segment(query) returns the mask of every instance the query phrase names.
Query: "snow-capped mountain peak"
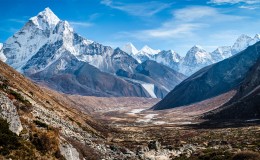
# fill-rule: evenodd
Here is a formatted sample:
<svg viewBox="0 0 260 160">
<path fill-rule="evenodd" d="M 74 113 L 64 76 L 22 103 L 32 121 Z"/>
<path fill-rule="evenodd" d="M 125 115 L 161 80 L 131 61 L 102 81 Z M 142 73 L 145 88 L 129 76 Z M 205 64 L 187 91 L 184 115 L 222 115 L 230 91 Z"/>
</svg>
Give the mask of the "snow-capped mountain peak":
<svg viewBox="0 0 260 160">
<path fill-rule="evenodd" d="M 145 53 L 150 55 L 154 55 L 159 53 L 161 51 L 159 50 L 155 50 L 146 45 L 138 52 L 143 53 Z"/>
<path fill-rule="evenodd" d="M 256 34 L 254 38 L 255 39 L 260 39 L 260 34 Z"/>
<path fill-rule="evenodd" d="M 202 68 L 213 63 L 212 57 L 211 57 L 210 53 L 206 52 L 201 46 L 197 45 L 195 45 L 189 50 L 184 58 L 184 59 L 181 60 L 179 68 L 180 69 L 179 72 L 183 73 L 186 75 L 190 75 Z"/>
<path fill-rule="evenodd" d="M 30 19 L 37 27 L 38 25 L 41 29 L 45 29 L 46 27 L 54 28 L 59 22 L 60 20 L 51 10 L 50 8 L 46 8 L 36 16 L 35 16 Z M 44 27 L 45 27 L 45 28 L 41 28 L 42 27 Z M 46 23 L 47 25 L 47 26 L 45 25 Z"/>
<path fill-rule="evenodd" d="M 131 55 L 135 55 L 139 52 L 133 44 L 129 42 L 130 43 L 125 44 L 122 48 L 123 51 Z"/>
<path fill-rule="evenodd" d="M 232 47 L 232 54 L 235 54 L 245 49 L 246 48 L 251 44 L 253 40 L 250 36 L 243 34 L 236 40 L 236 41 Z"/>
<path fill-rule="evenodd" d="M 260 34 L 256 34 L 254 38 L 253 37 L 252 41 L 250 41 L 249 45 L 252 45 L 259 41 L 260 41 Z"/>
<path fill-rule="evenodd" d="M 181 56 L 176 52 L 174 50 L 170 50 L 170 51 L 172 55 L 172 60 L 175 62 L 179 62 L 181 60 Z"/>
<path fill-rule="evenodd" d="M 212 58 L 215 63 L 227 58 L 232 56 L 231 50 L 231 46 L 223 46 L 219 47 L 214 51 L 211 53 Z"/>
<path fill-rule="evenodd" d="M 193 54 L 193 55 L 199 52 L 206 52 L 202 47 L 198 45 L 194 45 L 188 52 L 187 54 Z"/>
<path fill-rule="evenodd" d="M 190 66 L 190 65 L 203 64 L 205 63 L 206 64 L 210 63 L 212 60 L 210 54 L 204 50 L 201 46 L 197 45 L 196 45 L 192 47 L 187 53 L 184 59 L 184 62 L 183 63 Z"/>
<path fill-rule="evenodd" d="M 199 45 L 195 45 L 191 48 L 198 49 L 202 50 L 203 48 L 203 47 Z"/>
</svg>

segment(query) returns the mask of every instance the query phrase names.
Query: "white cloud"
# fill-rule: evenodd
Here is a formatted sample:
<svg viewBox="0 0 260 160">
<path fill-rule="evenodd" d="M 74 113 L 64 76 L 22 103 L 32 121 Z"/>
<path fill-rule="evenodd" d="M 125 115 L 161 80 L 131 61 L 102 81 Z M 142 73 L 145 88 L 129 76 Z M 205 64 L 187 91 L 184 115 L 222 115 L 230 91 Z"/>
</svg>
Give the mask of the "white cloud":
<svg viewBox="0 0 260 160">
<path fill-rule="evenodd" d="M 8 21 L 13 22 L 25 24 L 27 22 L 25 20 L 19 19 L 8 19 Z"/>
<path fill-rule="evenodd" d="M 245 6 L 247 5 L 243 5 L 238 8 L 245 9 L 254 10 L 260 7 L 255 5 L 251 5 Z"/>
<path fill-rule="evenodd" d="M 175 26 L 169 27 L 163 26 L 155 29 L 145 30 L 141 31 L 136 33 L 135 36 L 141 39 L 152 38 L 164 38 L 162 39 L 169 38 L 175 38 L 188 37 L 192 36 L 194 31 L 204 26 L 202 25 L 204 24 L 188 23 L 183 23 L 185 24 L 180 24 Z"/>
<path fill-rule="evenodd" d="M 209 7 L 201 6 L 197 6 L 199 7 L 189 7 L 182 9 L 177 10 L 173 12 L 174 17 L 178 20 L 191 21 L 201 18 L 210 16 L 215 15 L 219 14 L 218 13 L 216 10 L 216 9 Z"/>
<path fill-rule="evenodd" d="M 159 2 L 158 1 L 154 1 L 138 3 L 128 3 L 118 2 L 114 2 L 111 0 L 102 0 L 101 3 L 102 4 L 112 8 L 120 10 L 128 13 L 129 14 L 136 16 L 151 16 L 171 6 L 171 4 Z"/>
<path fill-rule="evenodd" d="M 187 21 L 192 22 L 192 21 L 205 20 L 203 21 L 209 20 L 212 22 L 217 22 L 222 21 L 220 22 L 227 21 L 231 21 L 240 20 L 246 18 L 246 17 L 241 16 L 237 16 L 225 14 L 220 12 L 220 11 L 215 8 L 204 6 L 195 6 L 191 7 L 188 7 L 174 11 L 173 13 L 175 20 L 183 21 Z"/>
<path fill-rule="evenodd" d="M 211 7 L 201 6 L 194 6 L 192 7 L 187 7 L 182 9 L 176 10 L 172 12 L 173 17 L 169 20 L 165 22 L 160 26 L 156 28 L 143 30 L 129 33 L 125 32 L 121 33 L 121 37 L 123 37 L 127 36 L 143 40 L 155 39 L 156 38 L 163 39 L 184 38 L 182 37 L 189 38 L 193 37 L 198 36 L 197 30 L 198 31 L 202 31 L 207 28 L 214 27 L 215 27 L 215 24 L 222 24 L 226 22 L 229 22 L 241 20 L 246 18 L 247 17 L 235 16 L 229 15 L 221 13 L 220 11 L 216 9 Z"/>
<path fill-rule="evenodd" d="M 69 23 L 74 26 L 87 27 L 89 27 L 93 25 L 92 23 L 86 22 L 82 22 L 70 21 Z"/>
<path fill-rule="evenodd" d="M 211 4 L 222 5 L 230 4 L 233 5 L 238 5 L 239 8 L 243 9 L 254 10 L 260 8 L 260 0 L 211 0 L 207 3 Z"/>
<path fill-rule="evenodd" d="M 209 4 L 210 3 L 219 4 L 228 4 L 226 3 L 233 4 L 241 3 L 250 4 L 256 4 L 260 3 L 260 1 L 258 0 L 210 0 Z"/>
</svg>

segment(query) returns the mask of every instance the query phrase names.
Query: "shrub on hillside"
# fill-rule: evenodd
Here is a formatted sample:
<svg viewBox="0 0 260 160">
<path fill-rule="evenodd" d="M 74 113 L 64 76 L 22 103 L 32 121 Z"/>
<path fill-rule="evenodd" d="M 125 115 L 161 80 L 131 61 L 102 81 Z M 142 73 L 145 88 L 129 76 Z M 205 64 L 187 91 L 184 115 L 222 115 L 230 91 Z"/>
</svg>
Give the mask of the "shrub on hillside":
<svg viewBox="0 0 260 160">
<path fill-rule="evenodd" d="M 18 136 L 14 133 L 9 130 L 9 125 L 6 120 L 5 120 L 1 118 L 0 119 L 0 153 L 1 155 L 5 155 L 9 154 L 10 151 L 16 149 L 20 146 L 20 144 L 18 140 Z"/>
<path fill-rule="evenodd" d="M 244 152 L 240 152 L 234 155 L 235 156 L 231 159 L 234 160 L 260 160 L 260 154 L 255 152 L 249 151 L 242 151 Z"/>
</svg>

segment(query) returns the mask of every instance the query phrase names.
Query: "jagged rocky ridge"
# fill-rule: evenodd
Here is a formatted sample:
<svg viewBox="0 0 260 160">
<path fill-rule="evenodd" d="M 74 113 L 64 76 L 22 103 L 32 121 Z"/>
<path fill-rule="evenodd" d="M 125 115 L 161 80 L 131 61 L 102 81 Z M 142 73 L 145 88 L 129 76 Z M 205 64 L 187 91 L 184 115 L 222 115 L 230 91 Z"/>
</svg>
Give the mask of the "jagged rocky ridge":
<svg viewBox="0 0 260 160">
<path fill-rule="evenodd" d="M 215 64 L 206 67 L 200 70 L 185 80 L 177 86 L 161 101 L 152 108 L 158 110 L 172 108 L 186 105 L 201 101 L 218 95 L 234 89 L 239 86 L 241 82 L 245 79 L 247 73 L 250 69 L 256 62 L 259 57 L 260 53 L 259 54 L 260 48 L 260 42 L 257 43 L 247 48 L 247 49 L 229 58 Z"/>
<path fill-rule="evenodd" d="M 164 86 L 162 82 L 158 87 L 153 78 L 146 75 L 149 80 L 145 82 L 150 85 L 154 85 L 157 90 L 147 90 L 147 88 L 142 85 L 144 82 L 136 81 L 130 81 L 117 76 L 115 75 L 119 71 L 124 71 L 133 74 L 139 64 L 133 57 L 118 48 L 114 49 L 108 46 L 104 46 L 100 44 L 82 37 L 73 31 L 68 22 L 60 20 L 48 7 L 44 11 L 40 12 L 37 16 L 33 17 L 26 23 L 24 27 L 5 42 L 1 51 L 1 55 L 5 55 L 7 59 L 6 63 L 13 67 L 22 73 L 31 78 L 60 91 L 67 93 L 84 95 L 107 96 L 127 96 L 150 97 L 154 97 L 161 98 L 165 96 L 172 87 Z M 178 84 L 183 80 L 183 76 L 182 76 L 175 79 L 180 81 L 173 82 L 173 84 Z M 152 51 L 146 47 L 143 51 Z"/>
</svg>

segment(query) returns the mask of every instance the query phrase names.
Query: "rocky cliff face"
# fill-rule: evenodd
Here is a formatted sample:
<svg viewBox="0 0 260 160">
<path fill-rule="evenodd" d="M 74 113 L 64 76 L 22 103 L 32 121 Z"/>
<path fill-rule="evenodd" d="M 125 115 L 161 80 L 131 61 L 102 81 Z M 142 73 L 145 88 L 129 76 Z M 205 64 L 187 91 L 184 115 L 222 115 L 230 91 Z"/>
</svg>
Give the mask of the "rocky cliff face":
<svg viewBox="0 0 260 160">
<path fill-rule="evenodd" d="M 0 93 L 0 100 L 1 104 L 0 109 L 0 117 L 7 120 L 7 123 L 9 123 L 9 128 L 10 130 L 18 135 L 20 134 L 20 133 L 23 129 L 20 119 L 19 114 L 18 116 L 17 110 L 12 101 L 8 98 L 7 99 L 7 95 Z"/>
</svg>

